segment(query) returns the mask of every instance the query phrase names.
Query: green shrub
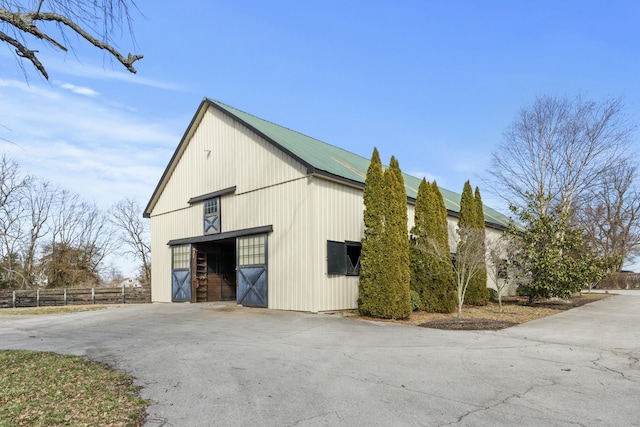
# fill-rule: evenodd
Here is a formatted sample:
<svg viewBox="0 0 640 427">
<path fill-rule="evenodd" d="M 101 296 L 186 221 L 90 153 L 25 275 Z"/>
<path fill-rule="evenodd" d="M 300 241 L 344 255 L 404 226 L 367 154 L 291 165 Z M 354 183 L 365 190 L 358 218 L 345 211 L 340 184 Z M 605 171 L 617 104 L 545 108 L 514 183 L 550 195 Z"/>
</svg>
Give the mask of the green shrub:
<svg viewBox="0 0 640 427">
<path fill-rule="evenodd" d="M 412 311 L 418 311 L 421 307 L 421 300 L 420 296 L 417 291 L 413 290 L 410 290 L 410 296 Z"/>
<path fill-rule="evenodd" d="M 532 290 L 528 287 L 523 285 L 519 285 L 516 289 L 516 295 L 522 297 L 528 297 L 532 294 Z"/>
<path fill-rule="evenodd" d="M 495 303 L 498 302 L 498 294 L 496 290 L 492 288 L 488 288 L 489 300 L 490 301 Z"/>
</svg>

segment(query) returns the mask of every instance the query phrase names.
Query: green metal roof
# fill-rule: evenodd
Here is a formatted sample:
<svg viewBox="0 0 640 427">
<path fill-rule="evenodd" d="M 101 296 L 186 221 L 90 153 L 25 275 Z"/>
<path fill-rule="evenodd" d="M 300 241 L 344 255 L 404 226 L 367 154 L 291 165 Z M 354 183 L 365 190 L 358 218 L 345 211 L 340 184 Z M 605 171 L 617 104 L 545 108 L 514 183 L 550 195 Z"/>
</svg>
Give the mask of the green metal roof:
<svg viewBox="0 0 640 427">
<path fill-rule="evenodd" d="M 152 196 L 144 212 L 144 217 L 149 217 L 153 206 L 156 202 L 166 183 L 174 166 L 174 162 L 179 158 L 187 143 L 188 135 L 192 132 L 197 121 L 200 120 L 207 105 L 214 107 L 241 122 L 258 134 L 262 135 L 265 139 L 306 166 L 309 172 L 361 187 L 363 187 L 370 160 L 358 155 L 247 113 L 214 100 L 205 98 L 189 126 Z M 510 222 L 509 218 L 484 204 L 485 221 L 489 224 L 502 228 L 507 227 Z M 440 187 L 447 209 L 454 215 L 459 212 L 460 194 L 448 190 Z M 414 201 L 417 195 L 417 190 L 422 179 L 405 174 L 403 174 L 408 198 Z"/>
<path fill-rule="evenodd" d="M 313 172 L 330 177 L 341 179 L 354 184 L 363 186 L 370 160 L 361 156 L 279 125 L 262 119 L 214 100 L 206 99 L 206 102 L 241 121 L 305 165 Z M 511 219 L 484 204 L 485 221 L 498 226 L 507 227 Z M 451 191 L 440 187 L 447 209 L 453 213 L 459 213 L 460 194 Z M 403 173 L 407 195 L 411 199 L 415 200 L 421 179 Z"/>
</svg>

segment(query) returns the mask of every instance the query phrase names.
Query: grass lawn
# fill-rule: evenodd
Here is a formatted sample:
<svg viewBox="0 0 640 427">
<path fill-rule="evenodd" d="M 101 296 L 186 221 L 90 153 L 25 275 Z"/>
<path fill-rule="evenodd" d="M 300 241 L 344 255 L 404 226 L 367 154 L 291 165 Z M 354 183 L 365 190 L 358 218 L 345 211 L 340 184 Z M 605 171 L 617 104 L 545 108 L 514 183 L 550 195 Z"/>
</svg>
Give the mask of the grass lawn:
<svg viewBox="0 0 640 427">
<path fill-rule="evenodd" d="M 134 386 L 131 377 L 80 357 L 51 353 L 20 350 L 0 351 L 0 426 L 6 427 L 17 426 L 140 426 L 144 423 L 149 402 L 138 397 L 138 387 Z"/>
</svg>

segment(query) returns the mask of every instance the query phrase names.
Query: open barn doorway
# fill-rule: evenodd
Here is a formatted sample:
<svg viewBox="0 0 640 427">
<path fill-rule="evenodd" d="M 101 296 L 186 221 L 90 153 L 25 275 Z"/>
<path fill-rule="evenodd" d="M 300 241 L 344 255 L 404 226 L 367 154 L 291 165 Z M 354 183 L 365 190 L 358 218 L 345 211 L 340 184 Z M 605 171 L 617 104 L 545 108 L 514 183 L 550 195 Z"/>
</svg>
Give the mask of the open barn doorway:
<svg viewBox="0 0 640 427">
<path fill-rule="evenodd" d="M 193 302 L 230 301 L 236 301 L 236 241 L 234 237 L 230 239 L 220 240 L 213 242 L 201 243 L 193 245 L 193 287 L 194 291 Z"/>
</svg>

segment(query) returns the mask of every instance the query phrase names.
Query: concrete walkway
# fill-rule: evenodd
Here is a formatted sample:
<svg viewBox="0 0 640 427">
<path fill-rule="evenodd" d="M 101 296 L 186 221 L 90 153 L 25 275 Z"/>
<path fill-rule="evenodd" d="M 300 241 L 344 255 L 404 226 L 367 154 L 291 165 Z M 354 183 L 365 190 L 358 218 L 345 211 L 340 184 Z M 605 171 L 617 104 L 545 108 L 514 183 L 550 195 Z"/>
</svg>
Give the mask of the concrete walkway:
<svg viewBox="0 0 640 427">
<path fill-rule="evenodd" d="M 136 377 L 144 396 L 153 400 L 146 425 L 153 426 L 334 426 L 443 426 L 447 425 L 476 426 L 518 425 L 523 426 L 605 426 L 640 425 L 640 297 L 619 295 L 547 318 L 498 332 L 443 331 L 386 323 L 355 320 L 326 314 L 310 314 L 239 308 L 213 304 L 161 304 L 111 308 L 99 311 L 46 316 L 0 316 L 0 349 L 34 349 L 76 354 L 107 363 Z"/>
</svg>

